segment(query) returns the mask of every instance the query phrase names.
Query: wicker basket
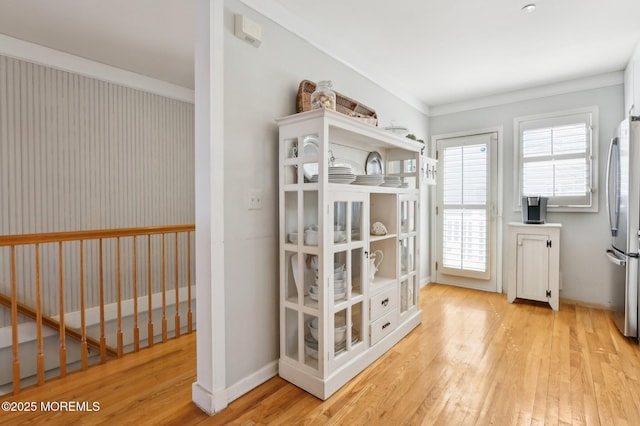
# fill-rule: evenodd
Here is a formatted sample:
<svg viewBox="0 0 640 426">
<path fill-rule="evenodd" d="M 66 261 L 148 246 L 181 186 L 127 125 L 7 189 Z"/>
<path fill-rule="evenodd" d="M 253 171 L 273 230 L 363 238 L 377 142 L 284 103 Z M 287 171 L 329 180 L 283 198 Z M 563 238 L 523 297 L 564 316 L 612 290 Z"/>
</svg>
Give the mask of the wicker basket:
<svg viewBox="0 0 640 426">
<path fill-rule="evenodd" d="M 336 111 L 372 125 L 377 126 L 377 116 L 374 110 L 341 94 L 336 91 Z M 304 80 L 300 83 L 297 95 L 296 110 L 297 113 L 303 112 L 311 110 L 311 105 L 310 98 L 316 87 L 315 83 L 308 80 Z"/>
</svg>

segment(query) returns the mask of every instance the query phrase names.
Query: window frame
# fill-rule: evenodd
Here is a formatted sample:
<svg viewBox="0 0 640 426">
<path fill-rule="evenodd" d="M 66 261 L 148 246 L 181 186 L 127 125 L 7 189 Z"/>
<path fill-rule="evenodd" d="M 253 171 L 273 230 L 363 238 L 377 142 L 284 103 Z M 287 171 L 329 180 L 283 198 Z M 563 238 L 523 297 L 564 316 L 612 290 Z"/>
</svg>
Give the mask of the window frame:
<svg viewBox="0 0 640 426">
<path fill-rule="evenodd" d="M 588 143 L 589 154 L 587 154 L 590 165 L 589 175 L 590 183 L 590 205 L 569 205 L 548 204 L 547 210 L 551 212 L 598 212 L 598 149 L 599 145 L 598 136 L 599 111 L 597 105 L 575 109 L 517 117 L 513 119 L 514 139 L 514 211 L 522 211 L 521 203 L 522 191 L 523 167 L 524 162 L 522 156 L 523 131 L 535 128 L 535 122 L 540 122 L 540 128 L 548 127 L 548 122 L 555 120 L 561 120 L 576 116 L 576 117 L 587 114 L 590 119 L 590 123 L 587 122 L 587 131 L 590 137 Z M 586 122 L 581 117 L 578 122 Z"/>
</svg>

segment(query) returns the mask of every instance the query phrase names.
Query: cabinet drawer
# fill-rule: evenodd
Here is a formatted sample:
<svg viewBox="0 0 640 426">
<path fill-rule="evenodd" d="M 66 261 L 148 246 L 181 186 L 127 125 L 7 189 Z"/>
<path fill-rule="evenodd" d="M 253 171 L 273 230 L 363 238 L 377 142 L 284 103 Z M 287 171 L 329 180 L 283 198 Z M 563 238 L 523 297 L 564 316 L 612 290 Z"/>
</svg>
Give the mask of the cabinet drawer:
<svg viewBox="0 0 640 426">
<path fill-rule="evenodd" d="M 370 328 L 370 337 L 371 345 L 375 344 L 384 337 L 394 330 L 397 324 L 397 313 L 395 310 L 388 313 L 382 317 L 375 321 L 371 323 Z"/>
<path fill-rule="evenodd" d="M 374 320 L 385 314 L 397 306 L 397 291 L 396 286 L 392 286 L 387 289 L 382 291 L 371 297 L 370 302 L 370 319 Z"/>
</svg>

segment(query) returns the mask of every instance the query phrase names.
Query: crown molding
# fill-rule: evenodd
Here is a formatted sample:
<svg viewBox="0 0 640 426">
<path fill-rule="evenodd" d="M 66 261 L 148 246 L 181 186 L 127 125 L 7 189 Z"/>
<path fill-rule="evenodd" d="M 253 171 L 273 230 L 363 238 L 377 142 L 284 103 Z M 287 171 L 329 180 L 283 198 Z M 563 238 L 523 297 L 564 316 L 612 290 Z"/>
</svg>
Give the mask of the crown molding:
<svg viewBox="0 0 640 426">
<path fill-rule="evenodd" d="M 430 107 L 412 94 L 401 88 L 389 77 L 376 72 L 378 67 L 354 50 L 346 43 L 337 39 L 326 33 L 321 31 L 311 22 L 305 22 L 274 0 L 240 0 L 243 4 L 269 19 L 356 72 L 424 114 L 429 115 Z"/>
<path fill-rule="evenodd" d="M 91 60 L 33 43 L 0 34 L 0 54 L 22 60 L 70 72 L 159 95 L 186 102 L 194 103 L 195 95 L 193 90 L 157 79 Z"/>
<path fill-rule="evenodd" d="M 624 82 L 624 73 L 621 71 L 613 72 L 546 85 L 515 91 L 464 101 L 434 106 L 430 106 L 430 116 L 432 117 L 462 112 L 501 105 L 552 96 L 565 94 L 617 85 L 622 85 Z"/>
</svg>

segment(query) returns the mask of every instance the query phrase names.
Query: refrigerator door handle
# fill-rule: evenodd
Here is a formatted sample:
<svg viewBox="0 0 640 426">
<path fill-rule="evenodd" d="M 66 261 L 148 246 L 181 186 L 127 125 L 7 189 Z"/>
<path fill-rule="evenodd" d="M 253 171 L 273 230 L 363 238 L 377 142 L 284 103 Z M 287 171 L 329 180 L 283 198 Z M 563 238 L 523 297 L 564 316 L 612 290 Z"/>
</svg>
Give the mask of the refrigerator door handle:
<svg viewBox="0 0 640 426">
<path fill-rule="evenodd" d="M 619 214 L 619 198 L 617 180 L 617 176 L 614 180 L 614 186 L 613 190 L 616 197 L 614 211 L 612 209 L 610 196 L 611 174 L 611 168 L 612 164 L 614 147 L 618 145 L 618 137 L 613 137 L 609 146 L 606 173 L 605 198 L 607 207 L 611 233 L 613 237 L 617 237 Z M 617 173 L 617 165 L 615 169 L 617 175 Z"/>
<path fill-rule="evenodd" d="M 610 249 L 606 251 L 607 258 L 610 259 L 608 260 L 618 266 L 626 266 L 626 259 L 618 257 L 615 253 L 614 251 Z"/>
</svg>

